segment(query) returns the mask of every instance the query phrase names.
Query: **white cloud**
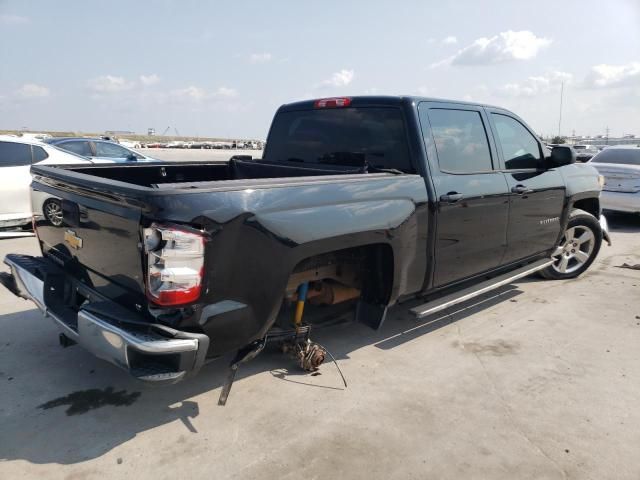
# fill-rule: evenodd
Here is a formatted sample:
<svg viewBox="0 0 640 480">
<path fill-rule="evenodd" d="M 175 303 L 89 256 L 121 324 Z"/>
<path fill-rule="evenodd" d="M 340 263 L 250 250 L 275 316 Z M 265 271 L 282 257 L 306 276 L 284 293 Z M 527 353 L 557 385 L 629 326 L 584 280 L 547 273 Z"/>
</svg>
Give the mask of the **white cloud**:
<svg viewBox="0 0 640 480">
<path fill-rule="evenodd" d="M 250 62 L 254 64 L 267 63 L 271 61 L 272 57 L 271 53 L 263 52 L 265 53 L 254 53 L 250 55 L 249 60 Z"/>
<path fill-rule="evenodd" d="M 30 23 L 30 18 L 18 15 L 8 14 L 2 14 L 0 17 L 0 24 L 9 25 L 21 25 L 25 24 Z"/>
<path fill-rule="evenodd" d="M 332 74 L 331 77 L 321 82 L 320 86 L 331 87 L 343 87 L 347 86 L 352 82 L 355 75 L 354 70 L 343 69 L 339 71 Z"/>
<path fill-rule="evenodd" d="M 416 88 L 418 95 L 423 96 L 428 96 L 432 94 L 432 91 L 429 87 L 425 86 L 420 86 Z"/>
<path fill-rule="evenodd" d="M 160 81 L 160 77 L 159 76 L 155 74 L 150 74 L 152 75 L 141 75 L 140 74 L 139 79 L 142 85 L 146 86 L 150 86 L 156 84 Z"/>
<path fill-rule="evenodd" d="M 640 85 L 640 62 L 632 62 L 622 65 L 616 65 L 600 64 L 592 67 L 584 82 L 584 86 L 595 88 L 612 87 L 616 87 L 634 85 Z"/>
<path fill-rule="evenodd" d="M 176 97 L 190 99 L 194 101 L 199 102 L 211 99 L 233 98 L 238 96 L 238 93 L 235 89 L 226 87 L 220 87 L 213 92 L 192 85 L 182 89 L 174 90 L 171 94 Z"/>
<path fill-rule="evenodd" d="M 237 97 L 239 93 L 235 89 L 222 86 L 223 87 L 219 87 L 214 93 L 214 96 L 219 97 L 223 97 L 228 98 Z"/>
<path fill-rule="evenodd" d="M 432 68 L 448 64 L 464 66 L 471 65 L 486 65 L 503 63 L 534 58 L 540 50 L 551 44 L 551 40 L 543 37 L 538 37 L 530 31 L 514 31 L 508 30 L 490 38 L 482 37 L 477 39 L 469 45 L 461 49 L 454 55 L 432 65 Z"/>
<path fill-rule="evenodd" d="M 458 41 L 456 37 L 454 36 L 446 36 L 442 41 L 443 44 L 448 45 L 452 45 L 457 43 Z"/>
<path fill-rule="evenodd" d="M 24 84 L 21 88 L 16 91 L 16 96 L 24 98 L 38 98 L 45 97 L 49 96 L 50 92 L 49 88 L 39 85 L 30 83 L 28 84 Z"/>
<path fill-rule="evenodd" d="M 562 82 L 569 83 L 572 79 L 572 75 L 568 73 L 559 71 L 555 71 L 539 76 L 530 76 L 525 81 L 518 83 L 509 83 L 504 85 L 500 91 L 506 95 L 522 97 L 531 97 L 559 89 Z"/>
<path fill-rule="evenodd" d="M 178 97 L 189 98 L 196 101 L 200 101 L 205 99 L 208 97 L 208 93 L 203 89 L 199 87 L 193 86 L 189 86 L 182 89 L 174 90 L 172 93 L 173 95 Z"/>
<path fill-rule="evenodd" d="M 123 77 L 108 75 L 100 76 L 88 81 L 88 88 L 96 93 L 115 93 L 130 90 L 135 87 L 135 82 L 128 81 Z"/>
</svg>

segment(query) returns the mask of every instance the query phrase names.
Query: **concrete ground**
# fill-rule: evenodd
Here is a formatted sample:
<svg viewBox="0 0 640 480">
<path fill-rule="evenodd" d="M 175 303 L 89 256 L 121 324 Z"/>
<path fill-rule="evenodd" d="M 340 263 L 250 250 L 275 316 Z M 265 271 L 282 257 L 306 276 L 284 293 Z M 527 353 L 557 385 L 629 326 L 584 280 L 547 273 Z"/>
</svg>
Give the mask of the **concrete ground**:
<svg viewBox="0 0 640 480">
<path fill-rule="evenodd" d="M 318 377 L 302 374 L 281 354 L 266 352 L 241 369 L 226 407 L 216 406 L 226 372 L 224 363 L 211 363 L 195 378 L 171 387 L 151 388 L 139 384 L 113 366 L 96 359 L 78 347 L 61 349 L 53 324 L 27 303 L 0 287 L 0 478 L 93 479 L 112 477 L 146 479 L 209 478 L 464 479 L 640 479 L 640 271 L 619 266 L 640 264 L 640 218 L 636 217 L 610 217 L 614 246 L 604 246 L 594 266 L 578 280 L 557 282 L 528 278 L 465 307 L 421 321 L 411 318 L 404 307 L 396 307 L 379 333 L 357 324 L 346 324 L 317 332 L 315 337 L 336 356 L 349 384 L 345 390 L 333 364 L 324 364 Z M 35 239 L 0 240 L 0 257 L 9 252 L 36 253 Z"/>
</svg>

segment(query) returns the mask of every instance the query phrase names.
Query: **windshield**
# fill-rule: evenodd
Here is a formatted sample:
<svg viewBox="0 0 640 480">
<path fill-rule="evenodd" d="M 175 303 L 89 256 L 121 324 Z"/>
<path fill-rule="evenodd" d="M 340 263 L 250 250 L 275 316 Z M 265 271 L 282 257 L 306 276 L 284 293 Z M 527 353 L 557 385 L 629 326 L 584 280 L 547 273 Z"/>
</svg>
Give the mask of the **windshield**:
<svg viewBox="0 0 640 480">
<path fill-rule="evenodd" d="M 632 165 L 640 165 L 640 148 L 620 148 L 618 149 L 614 148 L 610 148 L 602 151 L 595 156 L 590 162 L 597 163 L 621 164 Z"/>
<path fill-rule="evenodd" d="M 354 166 L 365 166 L 384 169 L 393 169 L 409 173 L 415 173 L 410 161 L 404 124 L 400 109 L 394 108 L 370 107 L 372 108 L 344 108 L 283 112 L 276 114 L 264 155 L 265 160 L 279 162 L 287 161 L 292 162 Z"/>
</svg>

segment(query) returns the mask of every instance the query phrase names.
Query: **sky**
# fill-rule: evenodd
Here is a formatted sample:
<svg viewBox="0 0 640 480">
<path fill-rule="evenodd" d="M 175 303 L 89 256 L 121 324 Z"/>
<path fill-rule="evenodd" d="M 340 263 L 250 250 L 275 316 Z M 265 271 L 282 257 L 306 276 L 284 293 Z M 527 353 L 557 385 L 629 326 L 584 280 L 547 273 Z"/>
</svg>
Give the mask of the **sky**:
<svg viewBox="0 0 640 480">
<path fill-rule="evenodd" d="M 588 0 L 384 1 L 200 1 L 184 0 L 90 1 L 0 0 L 0 129 L 16 129 L 99 132 L 124 129 L 144 134 L 151 127 L 161 134 L 168 126 L 171 133 L 212 137 L 265 138 L 274 113 L 279 105 L 302 99 L 349 95 L 416 95 L 487 103 L 510 109 L 525 119 L 541 135 L 558 134 L 560 90 L 564 83 L 561 133 L 583 135 L 640 133 L 640 0 Z"/>
</svg>

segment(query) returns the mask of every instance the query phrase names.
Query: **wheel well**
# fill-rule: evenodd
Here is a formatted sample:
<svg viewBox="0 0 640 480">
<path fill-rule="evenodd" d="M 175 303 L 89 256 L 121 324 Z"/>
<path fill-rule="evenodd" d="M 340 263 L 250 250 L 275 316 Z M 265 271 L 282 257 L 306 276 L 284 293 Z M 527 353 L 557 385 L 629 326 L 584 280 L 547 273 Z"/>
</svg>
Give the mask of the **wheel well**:
<svg viewBox="0 0 640 480">
<path fill-rule="evenodd" d="M 599 199 L 595 198 L 587 198 L 574 202 L 573 207 L 579 209 L 583 210 L 593 215 L 597 220 L 600 214 L 600 210 Z"/>
<path fill-rule="evenodd" d="M 386 244 L 372 244 L 324 253 L 307 258 L 299 262 L 293 270 L 288 280 L 285 296 L 290 297 L 294 295 L 299 285 L 306 282 L 336 282 L 342 285 L 359 290 L 359 297 L 369 301 L 375 300 L 377 303 L 386 304 L 390 298 L 393 282 L 394 265 L 392 248 Z"/>
</svg>

